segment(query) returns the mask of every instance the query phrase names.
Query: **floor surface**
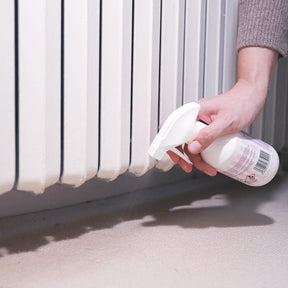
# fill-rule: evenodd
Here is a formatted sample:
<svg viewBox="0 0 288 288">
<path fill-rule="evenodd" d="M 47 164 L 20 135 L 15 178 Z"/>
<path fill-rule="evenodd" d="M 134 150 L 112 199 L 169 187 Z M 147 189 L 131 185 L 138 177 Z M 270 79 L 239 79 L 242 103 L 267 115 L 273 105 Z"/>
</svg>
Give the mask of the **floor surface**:
<svg viewBox="0 0 288 288">
<path fill-rule="evenodd" d="M 172 194 L 166 198 L 146 199 L 140 193 L 124 195 L 108 200 L 97 201 L 66 208 L 14 217 L 0 220 L 0 288 L 7 288 L 58 288 L 73 287 L 94 288 L 143 288 L 153 287 L 241 288 L 247 287 L 260 288 L 287 288 L 288 281 L 288 175 L 278 176 L 272 183 L 260 188 L 252 188 L 233 182 L 218 184 L 212 187 Z"/>
</svg>

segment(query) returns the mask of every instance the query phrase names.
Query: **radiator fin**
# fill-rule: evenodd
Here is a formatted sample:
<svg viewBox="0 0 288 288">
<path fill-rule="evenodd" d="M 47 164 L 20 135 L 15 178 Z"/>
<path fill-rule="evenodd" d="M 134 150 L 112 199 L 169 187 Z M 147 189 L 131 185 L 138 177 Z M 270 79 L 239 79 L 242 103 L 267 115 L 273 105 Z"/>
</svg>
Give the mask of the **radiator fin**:
<svg viewBox="0 0 288 288">
<path fill-rule="evenodd" d="M 62 183 L 73 185 L 77 187 L 95 176 L 98 170 L 98 137 L 99 117 L 98 113 L 99 93 L 99 5 L 99 1 L 84 0 L 71 0 L 65 1 L 64 12 L 64 78 L 64 98 L 63 117 L 64 121 L 63 132 L 63 168 L 61 180 Z"/>
<path fill-rule="evenodd" d="M 14 36 L 15 27 L 14 14 L 14 1 L 8 0 L 4 0 L 0 2 L 0 35 L 1 39 L 0 54 L 0 127 L 1 134 L 0 149 L 0 194 L 10 190 L 13 187 L 15 179 L 15 152 L 16 154 L 15 145 L 15 66 L 15 57 L 14 53 L 15 49 Z"/>
<path fill-rule="evenodd" d="M 129 171 L 137 176 L 141 176 L 155 165 L 155 160 L 151 159 L 148 154 L 149 147 L 158 130 L 158 95 L 159 87 L 158 83 L 159 75 L 160 35 L 160 18 L 161 0 L 135 0 L 134 13 L 133 62 L 133 67 L 132 116 L 131 161 Z"/>
<path fill-rule="evenodd" d="M 203 96 L 204 74 L 204 59 L 205 53 L 203 53 L 205 45 L 205 36 L 206 14 L 206 0 L 186 0 L 185 19 L 185 27 L 184 62 L 183 89 L 183 104 L 197 100 L 201 99 Z"/>
<path fill-rule="evenodd" d="M 131 68 L 132 24 L 132 0 L 102 0 L 102 21 L 101 25 L 102 33 L 101 53 L 102 57 L 101 62 L 101 116 L 100 139 L 100 165 L 97 177 L 109 180 L 113 180 L 128 169 L 130 158 L 130 112 L 131 90 Z"/>
<path fill-rule="evenodd" d="M 60 175 L 60 59 L 60 0 L 28 0 L 26 1 L 19 1 L 18 22 L 19 20 L 19 125 L 19 169 L 18 190 L 31 191 L 38 193 L 43 192 L 45 188 L 57 182 Z M 33 9 L 33 15 L 30 14 Z"/>
<path fill-rule="evenodd" d="M 183 83 L 182 79 L 183 75 L 184 40 L 185 9 L 185 1 L 183 0 L 176 1 L 172 0 L 166 0 L 162 2 L 161 49 L 160 85 L 159 106 L 159 120 L 160 124 L 163 123 L 170 113 L 182 104 L 183 87 Z M 157 167 L 162 170 L 166 171 L 172 168 L 174 163 L 167 157 L 157 163 Z"/>
</svg>

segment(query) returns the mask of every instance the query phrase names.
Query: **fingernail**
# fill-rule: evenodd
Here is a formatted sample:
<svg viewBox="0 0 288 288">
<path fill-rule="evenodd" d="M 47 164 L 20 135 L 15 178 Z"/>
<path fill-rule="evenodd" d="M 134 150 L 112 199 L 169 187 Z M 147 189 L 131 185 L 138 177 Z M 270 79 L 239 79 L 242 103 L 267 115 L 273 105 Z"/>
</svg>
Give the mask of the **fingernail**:
<svg viewBox="0 0 288 288">
<path fill-rule="evenodd" d="M 192 170 L 192 166 L 188 164 L 184 165 L 183 165 L 182 169 L 187 173 L 190 173 Z"/>
<path fill-rule="evenodd" d="M 201 152 L 202 146 L 198 141 L 194 141 L 188 144 L 188 151 L 192 154 L 197 154 Z"/>
<path fill-rule="evenodd" d="M 217 173 L 218 172 L 213 169 L 211 170 L 206 169 L 208 170 L 205 170 L 205 173 L 210 176 L 216 176 Z"/>
</svg>

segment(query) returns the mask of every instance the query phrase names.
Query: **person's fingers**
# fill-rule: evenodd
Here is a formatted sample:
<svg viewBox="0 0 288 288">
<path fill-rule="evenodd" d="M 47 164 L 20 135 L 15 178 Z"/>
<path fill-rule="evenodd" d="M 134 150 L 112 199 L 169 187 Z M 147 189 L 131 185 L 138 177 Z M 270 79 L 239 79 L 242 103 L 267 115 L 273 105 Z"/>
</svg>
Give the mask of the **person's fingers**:
<svg viewBox="0 0 288 288">
<path fill-rule="evenodd" d="M 178 163 L 180 158 L 180 156 L 179 156 L 173 152 L 171 151 L 167 151 L 168 156 L 170 157 L 173 162 Z"/>
<path fill-rule="evenodd" d="M 192 154 L 198 154 L 201 152 L 211 144 L 218 137 L 223 135 L 223 125 L 222 121 L 218 120 L 215 120 L 205 127 L 201 129 L 194 140 L 188 143 L 188 152 Z"/>
<path fill-rule="evenodd" d="M 203 149 L 203 145 L 198 141 L 200 140 L 193 140 L 192 142 L 188 143 L 188 152 L 192 154 L 196 154 L 195 155 L 200 153 Z"/>
<path fill-rule="evenodd" d="M 172 161 L 178 164 L 186 173 L 190 173 L 192 170 L 192 165 L 189 163 L 188 163 L 178 155 L 171 151 L 167 151 L 168 156 L 170 157 Z M 182 153 L 183 153 L 183 150 L 181 146 L 177 146 L 179 147 L 175 147 Z"/>
<path fill-rule="evenodd" d="M 199 170 L 210 176 L 214 176 L 217 174 L 217 170 L 213 167 L 208 164 L 202 159 L 200 154 L 198 154 L 194 155 L 189 153 L 187 145 L 186 145 L 184 150 L 195 167 Z"/>
<path fill-rule="evenodd" d="M 179 162 L 178 160 L 178 164 L 186 173 L 190 173 L 192 170 L 192 166 L 191 164 L 186 162 L 184 159 L 180 158 Z"/>
</svg>

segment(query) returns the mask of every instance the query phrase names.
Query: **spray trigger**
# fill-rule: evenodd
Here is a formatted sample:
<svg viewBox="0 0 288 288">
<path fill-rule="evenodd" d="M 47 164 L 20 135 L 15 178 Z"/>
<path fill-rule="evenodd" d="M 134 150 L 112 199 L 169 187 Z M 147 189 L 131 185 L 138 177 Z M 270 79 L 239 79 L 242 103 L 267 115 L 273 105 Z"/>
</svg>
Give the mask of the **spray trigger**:
<svg viewBox="0 0 288 288">
<path fill-rule="evenodd" d="M 194 129 L 200 108 L 200 105 L 194 102 L 191 102 L 180 107 L 170 114 L 163 124 L 160 130 L 156 136 L 151 144 L 148 152 L 150 155 L 158 160 L 161 160 L 165 153 L 170 150 L 189 163 L 192 164 L 186 154 L 180 152 L 176 147 L 183 145 L 195 137 Z"/>
</svg>

